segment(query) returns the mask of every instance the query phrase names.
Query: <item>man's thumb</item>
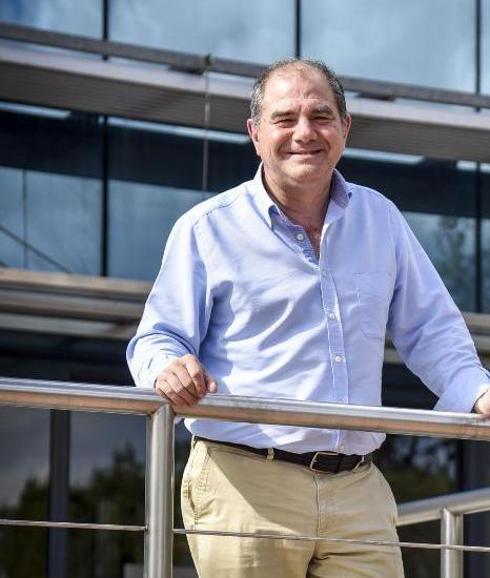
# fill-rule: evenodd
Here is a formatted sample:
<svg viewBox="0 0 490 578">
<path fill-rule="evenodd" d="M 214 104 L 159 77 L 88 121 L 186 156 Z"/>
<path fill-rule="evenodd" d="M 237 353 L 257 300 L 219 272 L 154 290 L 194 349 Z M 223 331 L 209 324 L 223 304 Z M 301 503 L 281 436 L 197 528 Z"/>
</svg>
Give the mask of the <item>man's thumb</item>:
<svg viewBox="0 0 490 578">
<path fill-rule="evenodd" d="M 206 386 L 209 393 L 216 393 L 218 387 L 216 382 L 213 377 L 207 374 L 205 374 Z"/>
</svg>

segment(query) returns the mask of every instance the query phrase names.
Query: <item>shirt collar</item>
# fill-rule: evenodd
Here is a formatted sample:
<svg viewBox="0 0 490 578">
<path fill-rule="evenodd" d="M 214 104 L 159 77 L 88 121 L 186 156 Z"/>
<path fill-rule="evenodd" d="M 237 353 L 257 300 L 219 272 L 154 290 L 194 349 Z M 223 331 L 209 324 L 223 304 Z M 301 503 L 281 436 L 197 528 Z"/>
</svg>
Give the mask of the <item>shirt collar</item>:
<svg viewBox="0 0 490 578">
<path fill-rule="evenodd" d="M 263 183 L 262 171 L 263 169 L 263 163 L 260 163 L 259 167 L 252 182 L 252 192 L 257 208 L 270 227 L 272 227 L 272 223 L 271 214 L 283 215 L 281 211 L 274 202 L 267 192 Z M 349 203 L 351 195 L 348 184 L 338 170 L 334 169 L 332 177 L 330 193 L 330 199 L 336 203 L 341 209 L 345 209 Z"/>
</svg>

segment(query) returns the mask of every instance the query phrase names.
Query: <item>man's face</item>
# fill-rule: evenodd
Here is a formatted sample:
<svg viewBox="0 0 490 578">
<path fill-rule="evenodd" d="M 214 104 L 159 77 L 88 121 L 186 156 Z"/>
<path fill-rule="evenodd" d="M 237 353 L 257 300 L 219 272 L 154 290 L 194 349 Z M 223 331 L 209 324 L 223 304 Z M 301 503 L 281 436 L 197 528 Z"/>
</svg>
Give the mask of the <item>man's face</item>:
<svg viewBox="0 0 490 578">
<path fill-rule="evenodd" d="M 325 77 L 318 71 L 310 67 L 297 68 L 293 67 L 276 71 L 268 80 L 265 88 L 260 121 L 257 127 L 250 118 L 247 127 L 257 153 L 263 161 L 266 182 L 273 188 L 280 187 L 284 192 L 291 188 L 320 186 L 328 186 L 332 172 L 343 152 L 347 135 L 350 127 L 350 117 L 341 119 L 333 93 Z"/>
</svg>

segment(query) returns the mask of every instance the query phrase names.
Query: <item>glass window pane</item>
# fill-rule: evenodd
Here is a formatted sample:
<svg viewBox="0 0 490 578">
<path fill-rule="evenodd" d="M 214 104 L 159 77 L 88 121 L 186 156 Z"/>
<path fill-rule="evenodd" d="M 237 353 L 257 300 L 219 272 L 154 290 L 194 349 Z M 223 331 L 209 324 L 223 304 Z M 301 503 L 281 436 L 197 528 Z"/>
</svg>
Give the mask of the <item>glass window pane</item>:
<svg viewBox="0 0 490 578">
<path fill-rule="evenodd" d="M 102 17 L 103 13 L 102 0 L 85 0 L 81 2 L 74 2 L 67 0 L 1 0 L 0 5 L 0 21 L 47 29 L 57 31 L 76 34 L 100 37 L 102 33 Z"/>
<path fill-rule="evenodd" d="M 305 56 L 324 59 L 338 74 L 359 77 L 451 89 L 473 91 L 475 86 L 475 3 L 464 0 L 414 0 L 410 2 L 403 0 L 377 0 L 370 2 L 359 0 L 302 0 L 301 52 Z"/>
<path fill-rule="evenodd" d="M 115 181 L 110 182 L 110 225 L 109 248 L 109 276 L 143 279 L 154 279 L 158 271 L 167 238 L 176 220 L 185 212 L 209 195 L 201 191 L 197 191 Z"/>
<path fill-rule="evenodd" d="M 70 487 L 70 521 L 143 525 L 145 508 L 145 443 L 146 419 L 142 416 L 73 412 L 71 418 Z M 70 540 L 70 576 L 88 578 L 99 576 L 106 578 L 119 578 L 133 566 L 141 566 L 143 559 L 143 534 L 130 532 L 74 532 Z"/>
<path fill-rule="evenodd" d="M 97 117 L 71 114 L 67 112 L 29 107 L 13 107 L 0 108 L 0 212 L 0 261 L 4 266 L 19 267 L 38 270 L 59 271 L 97 275 L 101 268 L 102 202 L 101 165 L 102 161 L 101 132 Z"/>
<path fill-rule="evenodd" d="M 294 51 L 294 0 L 248 0 L 248 2 L 231 2 L 227 0 L 188 0 L 184 3 L 176 3 L 171 0 L 111 0 L 110 11 L 110 39 L 192 53 L 209 54 L 238 60 L 264 63 L 292 55 Z"/>
<path fill-rule="evenodd" d="M 110 119 L 109 129 L 109 275 L 114 276 L 153 280 L 160 266 L 162 254 L 169 232 L 179 216 L 214 193 L 223 191 L 253 177 L 258 163 L 255 153 L 246 135 L 234 134 L 161 124 Z M 203 174 L 204 158 L 208 158 L 207 177 Z M 208 154 L 204 155 L 205 139 L 207 139 Z M 202 190 L 203 180 L 207 180 L 206 190 Z"/>
<path fill-rule="evenodd" d="M 201 190 L 203 154 L 202 131 L 193 136 L 179 135 L 177 129 L 156 124 L 125 121 L 111 119 L 109 137 L 109 189 L 108 268 L 110 276 L 154 280 L 160 266 L 163 251 L 169 232 L 179 216 L 209 195 Z"/>
<path fill-rule="evenodd" d="M 481 251 L 482 265 L 482 308 L 485 313 L 490 313 L 490 164 L 482 165 L 481 181 L 482 189 L 482 232 L 481 237 L 482 247 Z"/>
<path fill-rule="evenodd" d="M 471 218 L 457 217 L 428 214 L 405 212 L 406 219 L 435 266 L 442 278 L 453 298 L 460 308 L 467 311 L 475 310 L 475 283 L 476 279 L 475 254 L 475 220 Z"/>
<path fill-rule="evenodd" d="M 48 518 L 49 450 L 50 411 L 21 408 L 0 407 L 0 454 L 1 472 L 0 495 L 0 518 L 19 519 L 44 520 Z M 0 534 L 0 576 L 8 578 L 22 578 L 26 576 L 45 577 L 47 542 L 47 531 L 43 529 L 12 528 L 2 527 Z"/>
<path fill-rule="evenodd" d="M 29 250 L 28 268 L 43 269 L 59 270 L 58 264 L 73 272 L 88 274 L 98 274 L 100 270 L 101 228 L 101 185 L 99 180 L 61 175 L 46 174 L 30 171 L 27 175 L 27 234 L 26 239 L 28 243 L 50 257 L 55 263 L 46 262 L 45 258 Z"/>
<path fill-rule="evenodd" d="M 490 94 L 490 2 L 486 1 L 482 1 L 482 18 L 481 27 L 482 31 L 481 42 L 481 91 L 486 94 Z"/>
</svg>

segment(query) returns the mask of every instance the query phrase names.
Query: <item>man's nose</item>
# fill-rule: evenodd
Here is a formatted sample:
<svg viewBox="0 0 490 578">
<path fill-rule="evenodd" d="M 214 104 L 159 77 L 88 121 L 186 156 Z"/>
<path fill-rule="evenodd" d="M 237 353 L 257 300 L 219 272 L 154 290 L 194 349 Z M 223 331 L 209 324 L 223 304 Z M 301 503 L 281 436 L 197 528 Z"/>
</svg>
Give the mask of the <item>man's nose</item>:
<svg viewBox="0 0 490 578">
<path fill-rule="evenodd" d="M 294 134 L 294 139 L 300 142 L 308 142 L 316 139 L 316 132 L 312 122 L 307 118 L 299 118 L 296 124 Z"/>
</svg>

